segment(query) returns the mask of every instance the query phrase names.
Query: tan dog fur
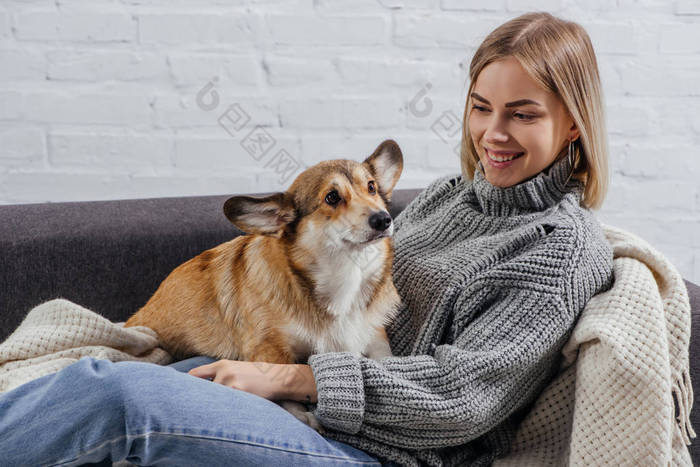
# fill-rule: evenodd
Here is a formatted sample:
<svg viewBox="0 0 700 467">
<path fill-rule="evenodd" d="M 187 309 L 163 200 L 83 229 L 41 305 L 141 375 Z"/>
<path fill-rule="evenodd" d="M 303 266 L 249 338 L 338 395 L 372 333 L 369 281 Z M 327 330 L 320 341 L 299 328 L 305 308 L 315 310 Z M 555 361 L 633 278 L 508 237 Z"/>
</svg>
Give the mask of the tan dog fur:
<svg viewBox="0 0 700 467">
<path fill-rule="evenodd" d="M 299 174 L 287 191 L 263 197 L 236 196 L 225 202 L 224 211 L 229 220 L 246 234 L 206 251 L 176 268 L 161 284 L 150 300 L 126 322 L 126 326 L 145 325 L 156 331 L 165 349 L 177 358 L 203 354 L 213 358 L 281 363 L 305 363 L 310 354 L 334 351 L 349 351 L 375 358 L 391 355 L 384 327 L 394 315 L 400 300 L 391 278 L 393 253 L 393 223 L 377 239 L 378 230 L 370 227 L 368 220 L 372 214 L 388 215 L 387 204 L 404 165 L 401 152 L 395 141 L 387 140 L 380 144 L 373 154 L 361 163 L 349 160 L 323 161 Z M 341 199 L 336 205 L 328 204 L 334 189 Z M 370 193 L 372 180 L 377 193 Z"/>
</svg>

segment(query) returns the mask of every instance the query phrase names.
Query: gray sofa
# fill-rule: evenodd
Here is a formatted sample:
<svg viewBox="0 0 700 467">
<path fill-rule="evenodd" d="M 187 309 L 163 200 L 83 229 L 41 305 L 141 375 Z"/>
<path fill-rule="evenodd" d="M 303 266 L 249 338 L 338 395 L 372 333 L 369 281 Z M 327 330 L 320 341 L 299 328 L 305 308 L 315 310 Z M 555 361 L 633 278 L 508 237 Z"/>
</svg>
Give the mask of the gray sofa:
<svg viewBox="0 0 700 467">
<path fill-rule="evenodd" d="M 222 207 L 228 196 L 208 196 L 114 201 L 0 206 L 0 341 L 4 340 L 18 325 L 28 310 L 41 302 L 58 297 L 63 297 L 100 313 L 113 321 L 123 321 L 147 301 L 159 284 L 176 266 L 205 250 L 241 234 L 223 215 Z M 700 338 L 700 287 L 686 281 L 692 306 L 691 377 L 695 394 L 700 394 Z M 395 217 L 421 190 L 396 190 L 390 210 Z M 694 464 L 700 465 L 700 442 L 696 441 L 690 448 Z M 700 414 L 694 409 L 690 415 L 694 428 L 700 432 Z"/>
</svg>

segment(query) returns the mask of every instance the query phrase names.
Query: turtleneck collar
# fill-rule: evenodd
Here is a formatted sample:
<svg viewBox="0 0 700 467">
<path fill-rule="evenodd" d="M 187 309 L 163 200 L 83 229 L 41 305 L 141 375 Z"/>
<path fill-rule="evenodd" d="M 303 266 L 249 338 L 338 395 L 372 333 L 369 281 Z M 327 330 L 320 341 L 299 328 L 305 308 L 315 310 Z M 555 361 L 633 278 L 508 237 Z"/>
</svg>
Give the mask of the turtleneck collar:
<svg viewBox="0 0 700 467">
<path fill-rule="evenodd" d="M 567 180 L 572 169 L 569 158 L 565 156 L 529 180 L 510 187 L 498 187 L 491 184 L 484 176 L 481 161 L 475 171 L 472 185 L 476 200 L 485 214 L 495 216 L 505 216 L 544 210 L 557 204 L 567 193 L 573 193 L 579 201 L 583 191 L 583 183 L 574 179 Z"/>
</svg>

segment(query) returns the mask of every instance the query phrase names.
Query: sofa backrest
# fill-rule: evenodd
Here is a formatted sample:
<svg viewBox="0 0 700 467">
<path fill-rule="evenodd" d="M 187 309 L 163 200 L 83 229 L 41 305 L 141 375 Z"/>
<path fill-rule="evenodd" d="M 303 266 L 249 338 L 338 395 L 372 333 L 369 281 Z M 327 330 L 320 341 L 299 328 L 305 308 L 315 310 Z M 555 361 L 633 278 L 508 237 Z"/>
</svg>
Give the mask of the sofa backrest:
<svg viewBox="0 0 700 467">
<path fill-rule="evenodd" d="M 194 197 L 0 206 L 0 343 L 12 332 L 31 308 L 47 300 L 62 297 L 95 311 L 115 322 L 123 321 L 145 304 L 165 277 L 178 265 L 206 250 L 242 234 L 225 218 L 222 208 L 227 196 Z M 700 294 L 700 287 L 686 281 L 693 311 L 690 353 L 691 377 L 695 394 L 700 394 Z M 391 215 L 395 217 L 421 190 L 395 190 L 390 208 Z M 700 465 L 700 443 L 696 442 L 690 449 L 694 464 Z M 700 431 L 700 414 L 694 409 L 690 418 L 694 428 Z"/>
<path fill-rule="evenodd" d="M 31 308 L 47 300 L 62 297 L 99 313 L 115 322 L 124 321 L 146 303 L 158 286 L 174 268 L 205 250 L 244 234 L 228 221 L 223 213 L 223 205 L 228 196 L 208 196 L 108 201 L 36 204 L 0 206 L 0 327 L 0 343 L 12 332 Z M 391 215 L 395 217 L 421 190 L 395 190 L 390 208 Z"/>
</svg>

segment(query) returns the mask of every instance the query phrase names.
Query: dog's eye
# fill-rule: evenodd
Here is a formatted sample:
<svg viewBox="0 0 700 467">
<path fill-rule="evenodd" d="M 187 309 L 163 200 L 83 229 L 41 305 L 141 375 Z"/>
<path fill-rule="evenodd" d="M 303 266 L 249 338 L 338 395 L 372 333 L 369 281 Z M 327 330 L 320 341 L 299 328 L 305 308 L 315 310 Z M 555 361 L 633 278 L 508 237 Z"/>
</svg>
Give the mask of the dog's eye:
<svg viewBox="0 0 700 467">
<path fill-rule="evenodd" d="M 374 181 L 370 181 L 369 183 L 368 181 L 368 189 L 370 194 L 372 194 L 376 193 L 375 183 Z"/>
<path fill-rule="evenodd" d="M 333 206 L 337 204 L 341 199 L 337 191 L 333 190 L 328 193 L 325 198 L 325 202 L 330 205 Z"/>
</svg>

